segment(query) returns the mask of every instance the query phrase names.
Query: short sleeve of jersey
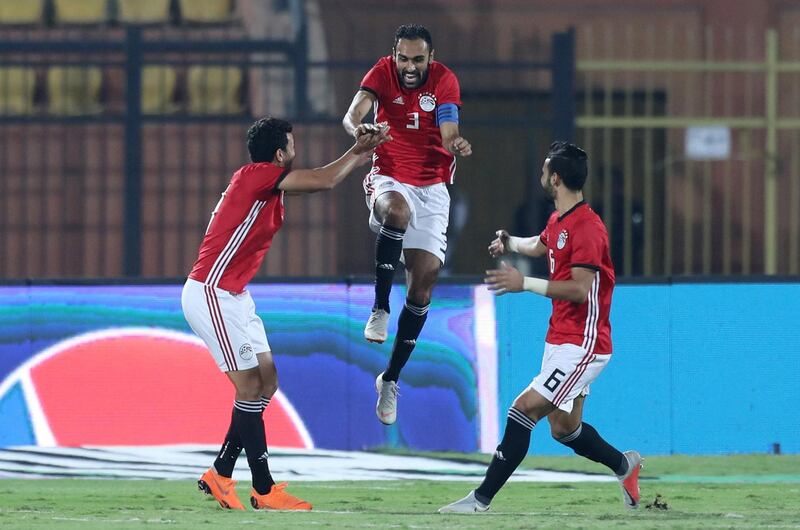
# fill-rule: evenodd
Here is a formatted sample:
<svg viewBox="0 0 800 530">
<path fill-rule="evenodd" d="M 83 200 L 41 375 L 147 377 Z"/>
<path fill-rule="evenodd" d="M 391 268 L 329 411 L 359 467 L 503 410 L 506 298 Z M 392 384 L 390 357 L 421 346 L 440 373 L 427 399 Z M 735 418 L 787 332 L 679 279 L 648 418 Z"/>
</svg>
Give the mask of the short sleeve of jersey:
<svg viewBox="0 0 800 530">
<path fill-rule="evenodd" d="M 539 235 L 540 241 L 545 245 L 547 245 L 548 241 L 547 232 L 547 228 L 546 226 Z"/>
<path fill-rule="evenodd" d="M 285 169 L 271 164 L 264 163 L 262 164 L 253 164 L 248 170 L 246 175 L 241 176 L 250 180 L 253 188 L 258 195 L 264 199 L 272 193 L 283 179 L 289 173 Z"/>
<path fill-rule="evenodd" d="M 384 90 L 387 83 L 386 74 L 387 68 L 383 59 L 377 62 L 364 76 L 360 84 L 360 88 L 372 92 L 376 97 Z"/>
<path fill-rule="evenodd" d="M 602 232 L 592 223 L 586 223 L 580 230 L 576 230 L 569 236 L 572 240 L 571 267 L 583 267 L 596 270 L 600 270 L 603 259 L 603 244 L 604 238 Z"/>
<path fill-rule="evenodd" d="M 457 77 L 451 71 L 447 71 L 438 82 L 436 90 L 436 99 L 439 104 L 453 103 L 460 107 L 462 103 L 460 96 L 460 86 Z"/>
</svg>

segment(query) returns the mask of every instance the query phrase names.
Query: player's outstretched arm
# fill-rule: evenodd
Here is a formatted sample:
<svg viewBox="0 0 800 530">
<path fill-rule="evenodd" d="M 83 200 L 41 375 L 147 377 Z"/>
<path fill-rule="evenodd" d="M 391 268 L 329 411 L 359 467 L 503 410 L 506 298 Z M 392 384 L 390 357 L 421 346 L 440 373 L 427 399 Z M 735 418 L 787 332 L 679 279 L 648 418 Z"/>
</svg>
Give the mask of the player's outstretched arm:
<svg viewBox="0 0 800 530">
<path fill-rule="evenodd" d="M 373 132 L 368 131 L 359 134 L 354 145 L 338 159 L 322 167 L 314 169 L 303 169 L 293 170 L 278 184 L 278 189 L 291 193 L 310 193 L 318 191 L 332 189 L 357 167 L 367 162 L 373 149 L 377 146 L 392 139 L 389 133 L 389 128 L 386 123 L 378 124 L 377 130 Z"/>
<path fill-rule="evenodd" d="M 445 121 L 440 124 L 440 134 L 441 132 L 443 146 L 452 154 L 460 156 L 470 156 L 472 152 L 471 144 L 467 140 L 460 136 L 458 123 L 450 121 Z"/>
<path fill-rule="evenodd" d="M 496 231 L 497 238 L 492 241 L 488 248 L 490 255 L 495 258 L 507 252 L 514 252 L 533 257 L 540 257 L 546 255 L 546 246 L 540 240 L 539 236 L 533 236 L 527 238 L 512 236 L 505 230 L 500 230 Z"/>
<path fill-rule="evenodd" d="M 355 95 L 342 121 L 344 128 L 350 136 L 357 137 L 357 130 L 360 133 L 370 131 L 374 132 L 377 126 L 376 124 L 362 124 L 362 121 L 372 107 L 376 99 L 375 95 L 368 91 L 364 90 L 359 90 Z"/>
<path fill-rule="evenodd" d="M 579 304 L 585 302 L 595 277 L 595 271 L 584 267 L 571 267 L 571 280 L 557 281 L 550 281 L 539 278 L 523 276 L 520 271 L 502 261 L 500 269 L 486 271 L 486 276 L 484 281 L 489 289 L 497 295 L 501 295 L 510 292 L 519 292 L 523 290 L 527 290 L 553 299 L 564 300 Z"/>
</svg>

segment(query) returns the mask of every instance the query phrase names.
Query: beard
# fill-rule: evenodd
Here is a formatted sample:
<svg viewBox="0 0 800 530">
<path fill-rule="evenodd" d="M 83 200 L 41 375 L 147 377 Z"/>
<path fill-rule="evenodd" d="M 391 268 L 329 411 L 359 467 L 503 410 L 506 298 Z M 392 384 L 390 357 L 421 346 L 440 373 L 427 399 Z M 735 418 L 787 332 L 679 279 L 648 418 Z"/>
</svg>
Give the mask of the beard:
<svg viewBox="0 0 800 530">
<path fill-rule="evenodd" d="M 554 202 L 555 198 L 555 190 L 551 183 L 550 184 L 549 179 L 542 187 L 545 197 L 549 202 Z"/>
<path fill-rule="evenodd" d="M 412 89 L 417 88 L 424 84 L 427 79 L 428 75 L 428 70 L 421 74 L 419 71 L 414 72 L 415 79 L 411 84 L 407 79 L 404 72 L 398 68 L 397 73 L 401 86 L 408 89 Z"/>
</svg>

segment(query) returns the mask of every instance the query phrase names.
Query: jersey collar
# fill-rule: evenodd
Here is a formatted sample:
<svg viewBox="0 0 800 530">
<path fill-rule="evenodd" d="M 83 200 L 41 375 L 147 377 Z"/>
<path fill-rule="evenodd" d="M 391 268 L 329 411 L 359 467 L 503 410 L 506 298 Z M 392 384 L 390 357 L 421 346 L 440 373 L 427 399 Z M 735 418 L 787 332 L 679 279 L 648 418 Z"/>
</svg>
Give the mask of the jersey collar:
<svg viewBox="0 0 800 530">
<path fill-rule="evenodd" d="M 569 215 L 581 206 L 586 204 L 586 200 L 582 200 L 575 204 L 575 205 L 562 215 L 557 218 L 559 222 Z"/>
</svg>

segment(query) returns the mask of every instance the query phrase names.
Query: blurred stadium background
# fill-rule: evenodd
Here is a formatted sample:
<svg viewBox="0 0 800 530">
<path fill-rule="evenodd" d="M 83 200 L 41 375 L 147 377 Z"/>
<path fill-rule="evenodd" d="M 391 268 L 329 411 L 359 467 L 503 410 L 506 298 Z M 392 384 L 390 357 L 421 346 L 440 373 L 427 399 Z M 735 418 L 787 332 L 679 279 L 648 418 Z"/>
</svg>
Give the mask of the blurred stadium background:
<svg viewBox="0 0 800 530">
<path fill-rule="evenodd" d="M 491 453 L 511 401 L 537 370 L 550 304 L 529 294 L 494 299 L 480 287 L 482 272 L 492 264 L 485 247 L 498 227 L 519 234 L 537 234 L 551 210 L 537 183 L 543 154 L 552 139 L 569 139 L 585 147 L 591 159 L 587 198 L 608 225 L 619 282 L 612 312 L 616 358 L 594 387 L 587 411 L 613 442 L 653 454 L 799 453 L 796 359 L 800 351 L 794 336 L 800 299 L 800 3 L 765 0 L 560 0 L 408 0 L 398 3 L 352 0 L 0 0 L 0 406 L 2 447 L 138 446 L 219 443 L 225 427 L 231 392 L 182 319 L 179 292 L 213 208 L 233 171 L 246 161 L 243 130 L 256 118 L 269 113 L 295 122 L 299 166 L 323 165 L 350 143 L 339 123 L 362 76 L 378 57 L 389 53 L 395 28 L 405 22 L 423 23 L 432 31 L 437 57 L 459 75 L 463 94 L 462 133 L 473 143 L 475 155 L 459 164 L 454 188 L 447 264 L 422 338 L 404 373 L 399 424 L 385 429 L 374 419 L 372 379 L 385 363 L 389 349 L 358 340 L 371 303 L 373 246 L 358 173 L 331 192 L 287 199 L 286 220 L 252 289 L 278 360 L 282 391 L 266 427 L 273 447 L 354 451 L 381 448 Z M 60 475 L 36 458 L 7 450 L 0 459 L 0 475 Z M 568 452 L 544 435 L 535 437 L 530 453 L 560 455 Z M 544 275 L 544 264 L 518 259 L 521 269 Z M 392 294 L 399 305 L 404 293 L 399 284 Z"/>
</svg>

